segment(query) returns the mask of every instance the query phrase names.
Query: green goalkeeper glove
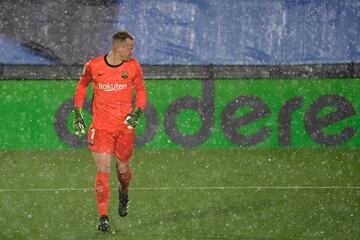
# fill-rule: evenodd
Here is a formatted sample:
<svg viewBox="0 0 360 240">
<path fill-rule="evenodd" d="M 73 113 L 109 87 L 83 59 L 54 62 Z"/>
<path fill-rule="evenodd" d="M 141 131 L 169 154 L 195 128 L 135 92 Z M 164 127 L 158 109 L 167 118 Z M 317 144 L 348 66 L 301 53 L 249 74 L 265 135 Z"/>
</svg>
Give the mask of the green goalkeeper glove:
<svg viewBox="0 0 360 240">
<path fill-rule="evenodd" d="M 129 129 L 135 128 L 137 127 L 139 123 L 139 119 L 140 117 L 143 113 L 142 109 L 138 107 L 136 107 L 131 113 L 127 115 L 124 122 L 127 124 Z"/>
<path fill-rule="evenodd" d="M 85 134 L 85 128 L 86 130 L 85 122 L 83 117 L 81 108 L 76 107 L 74 110 L 73 128 L 75 135 L 80 136 L 86 135 Z"/>
</svg>

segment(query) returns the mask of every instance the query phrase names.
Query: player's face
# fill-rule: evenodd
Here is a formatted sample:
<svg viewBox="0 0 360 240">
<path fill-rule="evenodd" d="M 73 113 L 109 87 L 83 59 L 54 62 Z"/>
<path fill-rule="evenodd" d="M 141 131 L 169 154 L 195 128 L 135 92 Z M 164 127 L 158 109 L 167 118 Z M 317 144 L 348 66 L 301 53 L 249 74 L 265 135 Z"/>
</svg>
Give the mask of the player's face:
<svg viewBox="0 0 360 240">
<path fill-rule="evenodd" d="M 126 39 L 126 41 L 115 41 L 114 44 L 114 49 L 119 56 L 120 56 L 122 60 L 128 60 L 134 52 L 134 40 Z"/>
</svg>

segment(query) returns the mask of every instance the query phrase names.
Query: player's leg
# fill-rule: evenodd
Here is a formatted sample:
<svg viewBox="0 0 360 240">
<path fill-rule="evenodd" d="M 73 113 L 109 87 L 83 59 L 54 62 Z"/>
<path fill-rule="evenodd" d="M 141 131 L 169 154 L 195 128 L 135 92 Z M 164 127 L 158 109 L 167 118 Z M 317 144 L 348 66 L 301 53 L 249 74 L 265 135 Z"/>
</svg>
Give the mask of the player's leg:
<svg viewBox="0 0 360 240">
<path fill-rule="evenodd" d="M 93 152 L 92 155 L 95 162 L 97 168 L 96 177 L 95 189 L 97 204 L 100 216 L 108 215 L 108 205 L 110 197 L 110 187 L 109 183 L 110 169 L 112 155 L 111 154 L 103 153 L 99 153 Z"/>
<path fill-rule="evenodd" d="M 132 177 L 132 171 L 130 167 L 130 161 L 132 156 L 133 150 L 134 141 L 135 139 L 134 130 L 123 130 L 119 135 L 116 142 L 115 155 L 117 159 L 116 168 L 119 185 L 118 192 L 119 190 L 119 204 L 118 211 L 120 216 L 124 217 L 127 215 L 129 208 L 130 204 L 129 206 L 128 188 L 130 184 Z"/>
<path fill-rule="evenodd" d="M 117 159 L 116 165 L 117 175 L 118 176 L 119 186 L 118 191 L 121 192 L 128 192 L 128 188 L 130 184 L 132 177 L 132 170 L 130 167 L 130 159 L 126 162 L 120 161 L 122 160 Z"/>
<path fill-rule="evenodd" d="M 129 162 L 127 163 L 121 162 L 119 159 L 117 162 L 117 174 L 119 182 L 119 186 L 118 190 L 119 194 L 119 201 L 118 212 L 121 217 L 125 217 L 128 213 L 130 205 L 130 203 L 128 195 L 128 189 L 132 176 L 132 171 L 130 167 L 129 166 Z"/>
<path fill-rule="evenodd" d="M 90 128 L 88 137 L 89 143 L 89 147 L 92 152 L 92 156 L 96 165 L 97 170 L 96 174 L 95 189 L 95 193 L 97 205 L 100 217 L 100 223 L 98 227 L 100 231 L 106 232 L 110 230 L 110 227 L 108 217 L 108 208 L 110 197 L 110 188 L 109 181 L 111 160 L 115 141 L 112 134 L 106 131 L 101 130 L 97 130 Z"/>
<path fill-rule="evenodd" d="M 106 232 L 110 230 L 110 226 L 108 216 L 108 208 L 110 197 L 110 187 L 109 183 L 110 169 L 112 155 L 105 153 L 99 153 L 93 152 L 92 155 L 95 162 L 97 168 L 95 188 L 95 192 L 97 205 L 100 217 L 100 223 L 98 229 L 103 232 Z"/>
</svg>

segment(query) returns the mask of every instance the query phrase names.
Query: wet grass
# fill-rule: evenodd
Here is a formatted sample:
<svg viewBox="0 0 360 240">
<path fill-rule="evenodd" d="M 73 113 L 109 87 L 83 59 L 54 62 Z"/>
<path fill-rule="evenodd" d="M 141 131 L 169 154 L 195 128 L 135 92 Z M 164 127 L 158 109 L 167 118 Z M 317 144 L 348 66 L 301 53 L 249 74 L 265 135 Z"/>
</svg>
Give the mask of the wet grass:
<svg viewBox="0 0 360 240">
<path fill-rule="evenodd" d="M 175 149 L 153 150 L 144 149 L 137 149 L 132 164 L 134 175 L 129 194 L 131 199 L 131 211 L 126 218 L 118 218 L 117 211 L 116 175 L 112 173 L 111 180 L 112 194 L 109 211 L 112 233 L 102 234 L 96 230 L 98 218 L 93 190 L 95 168 L 87 149 L 66 151 L 33 150 L 29 151 L 0 151 L 0 223 L 2 227 L 0 239 L 356 239 L 360 234 L 360 173 L 360 149 L 319 148 L 315 149 L 255 149 L 247 148 L 225 149 Z"/>
</svg>

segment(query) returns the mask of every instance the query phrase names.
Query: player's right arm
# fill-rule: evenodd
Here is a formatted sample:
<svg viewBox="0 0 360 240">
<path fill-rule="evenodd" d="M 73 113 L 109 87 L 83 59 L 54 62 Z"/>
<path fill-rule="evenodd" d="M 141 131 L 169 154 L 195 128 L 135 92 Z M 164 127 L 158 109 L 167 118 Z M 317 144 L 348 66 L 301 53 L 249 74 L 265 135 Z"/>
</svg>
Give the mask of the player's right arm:
<svg viewBox="0 0 360 240">
<path fill-rule="evenodd" d="M 85 130 L 86 128 L 84 119 L 82 113 L 82 109 L 86 96 L 86 94 L 87 88 L 92 78 L 91 70 L 90 66 L 90 62 L 87 62 L 84 66 L 84 68 L 81 76 L 76 88 L 74 98 L 74 113 L 73 126 L 73 130 L 76 135 L 80 136 L 85 134 Z"/>
</svg>

